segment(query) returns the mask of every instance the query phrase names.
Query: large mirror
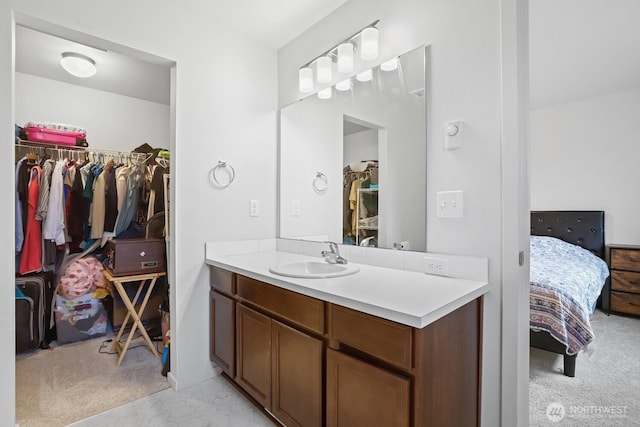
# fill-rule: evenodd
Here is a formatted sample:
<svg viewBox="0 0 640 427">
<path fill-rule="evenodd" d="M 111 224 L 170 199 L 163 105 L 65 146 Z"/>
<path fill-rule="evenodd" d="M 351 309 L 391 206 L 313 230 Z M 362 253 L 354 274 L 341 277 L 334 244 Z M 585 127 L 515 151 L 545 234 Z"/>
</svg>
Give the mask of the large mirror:
<svg viewBox="0 0 640 427">
<path fill-rule="evenodd" d="M 322 100 L 314 94 L 283 108 L 280 117 L 280 181 L 279 234 L 281 238 L 327 240 L 353 245 L 421 251 L 426 251 L 426 114 L 425 91 L 425 47 L 420 47 L 398 57 L 397 64 L 392 61 L 372 69 L 372 78 L 364 82 L 352 76 L 349 90 L 342 91 L 332 87 L 332 98 Z"/>
</svg>

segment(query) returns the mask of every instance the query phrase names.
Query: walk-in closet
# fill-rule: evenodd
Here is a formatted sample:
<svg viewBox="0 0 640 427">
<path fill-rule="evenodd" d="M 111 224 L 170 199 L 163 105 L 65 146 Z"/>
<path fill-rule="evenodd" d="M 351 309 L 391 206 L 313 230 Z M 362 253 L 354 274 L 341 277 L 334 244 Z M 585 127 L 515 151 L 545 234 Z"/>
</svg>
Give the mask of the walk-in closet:
<svg viewBox="0 0 640 427">
<path fill-rule="evenodd" d="M 16 172 L 16 421 L 21 425 L 66 425 L 169 387 L 170 307 L 169 251 L 171 240 L 169 229 L 172 113 L 170 94 L 172 61 L 48 23 L 25 18 L 16 26 L 15 97 L 14 111 L 16 130 L 14 145 Z M 63 64 L 68 59 L 85 61 L 93 75 L 70 75 Z M 26 283 L 42 281 L 42 294 L 32 298 L 26 290 Z M 19 318 L 18 304 L 25 304 L 24 318 Z M 44 324 L 38 324 L 38 311 L 43 312 Z"/>
</svg>

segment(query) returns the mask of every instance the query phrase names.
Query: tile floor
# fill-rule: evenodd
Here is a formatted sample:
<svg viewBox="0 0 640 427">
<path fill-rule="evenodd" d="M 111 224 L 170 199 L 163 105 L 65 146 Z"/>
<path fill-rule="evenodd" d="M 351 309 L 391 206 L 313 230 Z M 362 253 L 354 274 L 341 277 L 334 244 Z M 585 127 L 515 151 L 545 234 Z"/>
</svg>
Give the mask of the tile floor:
<svg viewBox="0 0 640 427">
<path fill-rule="evenodd" d="M 177 426 L 200 427 L 273 427 L 274 423 L 261 413 L 222 377 L 218 376 L 178 392 L 170 388 L 122 406 L 113 409 L 70 425 L 74 427 L 123 427 L 130 426 L 143 427 L 147 426 L 162 427 Z"/>
</svg>

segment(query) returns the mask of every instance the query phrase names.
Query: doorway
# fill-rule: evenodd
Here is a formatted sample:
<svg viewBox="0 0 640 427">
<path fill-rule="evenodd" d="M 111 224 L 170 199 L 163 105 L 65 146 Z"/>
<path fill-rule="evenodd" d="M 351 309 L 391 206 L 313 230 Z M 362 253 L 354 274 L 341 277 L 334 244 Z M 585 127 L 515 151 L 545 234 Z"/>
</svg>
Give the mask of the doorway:
<svg viewBox="0 0 640 427">
<path fill-rule="evenodd" d="M 175 101 L 171 95 L 174 91 L 176 62 L 141 51 L 23 15 L 16 15 L 14 41 L 16 56 L 14 72 L 15 102 L 13 106 L 13 114 L 16 124 L 21 126 L 28 121 L 48 121 L 81 124 L 87 128 L 88 150 L 123 152 L 130 151 L 144 143 L 174 151 L 175 145 Z M 95 78 L 80 78 L 69 75 L 59 66 L 60 52 L 76 51 L 92 58 L 98 70 Z M 112 360 L 101 359 L 108 364 Z"/>
</svg>

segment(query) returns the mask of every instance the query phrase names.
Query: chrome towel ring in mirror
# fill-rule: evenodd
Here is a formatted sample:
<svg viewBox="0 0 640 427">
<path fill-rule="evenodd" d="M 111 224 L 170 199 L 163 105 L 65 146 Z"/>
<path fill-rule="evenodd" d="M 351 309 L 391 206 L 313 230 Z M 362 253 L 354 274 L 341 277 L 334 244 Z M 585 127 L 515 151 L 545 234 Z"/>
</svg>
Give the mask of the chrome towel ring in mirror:
<svg viewBox="0 0 640 427">
<path fill-rule="evenodd" d="M 225 188 L 233 182 L 235 178 L 235 171 L 233 167 L 225 161 L 218 161 L 218 164 L 211 169 L 210 174 L 210 179 L 217 187 L 221 188 Z M 220 181 L 218 176 L 223 174 L 223 170 L 227 177 L 227 182 L 224 180 Z"/>
<path fill-rule="evenodd" d="M 316 172 L 315 177 L 312 183 L 314 191 L 318 193 L 322 193 L 327 190 L 328 186 L 328 180 L 325 174 L 321 172 Z"/>
</svg>

